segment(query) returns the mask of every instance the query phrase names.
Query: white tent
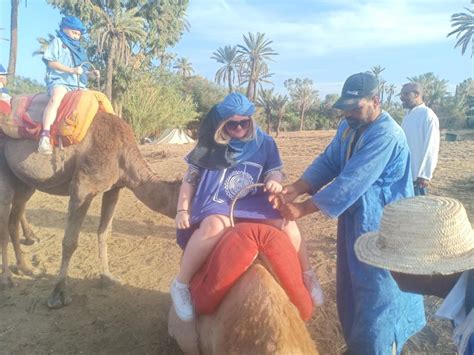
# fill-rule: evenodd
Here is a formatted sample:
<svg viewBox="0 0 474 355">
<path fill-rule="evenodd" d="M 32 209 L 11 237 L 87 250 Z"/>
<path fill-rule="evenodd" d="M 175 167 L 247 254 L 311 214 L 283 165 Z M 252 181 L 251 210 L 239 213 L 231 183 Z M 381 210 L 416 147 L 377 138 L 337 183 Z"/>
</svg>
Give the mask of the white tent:
<svg viewBox="0 0 474 355">
<path fill-rule="evenodd" d="M 195 141 L 185 133 L 183 129 L 173 128 L 175 129 L 166 129 L 157 139 L 154 143 L 157 144 L 164 144 L 162 143 L 171 144 L 183 144 L 192 143 Z"/>
</svg>

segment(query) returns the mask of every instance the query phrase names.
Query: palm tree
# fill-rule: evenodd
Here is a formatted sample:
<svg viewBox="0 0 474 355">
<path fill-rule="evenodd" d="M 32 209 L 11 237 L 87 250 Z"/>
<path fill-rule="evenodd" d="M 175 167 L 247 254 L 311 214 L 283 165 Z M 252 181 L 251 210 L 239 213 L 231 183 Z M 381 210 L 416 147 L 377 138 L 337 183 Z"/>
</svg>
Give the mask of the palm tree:
<svg viewBox="0 0 474 355">
<path fill-rule="evenodd" d="M 178 74 L 182 76 L 183 79 L 185 79 L 193 74 L 194 71 L 192 67 L 192 63 L 189 62 L 188 59 L 183 57 L 178 59 L 173 67 L 175 69 L 176 69 Z"/>
<path fill-rule="evenodd" d="M 372 73 L 377 77 L 378 80 L 380 75 L 385 69 L 386 68 L 382 68 L 380 65 L 376 65 L 371 68 Z"/>
<path fill-rule="evenodd" d="M 271 89 L 263 89 L 259 91 L 258 99 L 256 101 L 257 105 L 263 108 L 264 109 L 264 113 L 266 120 L 266 131 L 269 135 L 271 132 L 271 126 L 273 106 L 272 104 L 273 102 L 273 88 Z"/>
<path fill-rule="evenodd" d="M 273 97 L 272 104 L 273 110 L 276 115 L 277 119 L 276 136 L 277 137 L 278 137 L 280 130 L 283 117 L 286 111 L 288 100 L 288 96 L 286 95 L 283 96 L 279 94 L 279 95 Z"/>
<path fill-rule="evenodd" d="M 17 52 L 18 40 L 18 16 L 19 0 L 11 0 L 11 16 L 10 39 L 10 48 L 8 70 L 7 68 L 9 78 L 10 80 L 14 78 L 16 71 Z"/>
<path fill-rule="evenodd" d="M 32 56 L 40 55 L 42 56 L 45 52 L 48 47 L 55 38 L 55 37 L 53 34 L 49 33 L 48 36 L 48 38 L 41 37 L 37 38 L 37 42 L 38 41 L 40 46 L 39 49 L 38 49 L 32 53 Z"/>
<path fill-rule="evenodd" d="M 306 78 L 304 79 L 296 78 L 298 79 L 289 79 L 285 80 L 284 85 L 288 90 L 292 99 L 293 103 L 295 104 L 300 115 L 300 132 L 304 127 L 304 122 L 305 114 L 313 105 L 317 100 L 319 94 L 318 91 L 313 88 L 313 84 L 312 80 Z"/>
<path fill-rule="evenodd" d="M 257 34 L 248 33 L 248 38 L 244 34 L 243 38 L 246 45 L 238 45 L 239 58 L 244 62 L 247 70 L 248 83 L 246 95 L 251 100 L 255 100 L 257 82 L 261 79 L 260 71 L 267 71 L 263 76 L 268 76 L 268 68 L 265 62 L 267 60 L 271 60 L 271 56 L 278 55 L 270 46 L 273 41 L 265 39 L 265 34 L 263 33 L 257 32 Z"/>
<path fill-rule="evenodd" d="M 108 97 L 112 99 L 112 88 L 114 69 L 116 65 L 123 65 L 127 66 L 131 60 L 133 55 L 132 50 L 132 43 L 145 42 L 147 34 L 144 29 L 145 19 L 141 17 L 137 16 L 138 8 L 132 8 L 123 12 L 120 6 L 120 2 L 110 2 L 116 5 L 110 8 L 103 8 L 90 3 L 98 19 L 91 28 L 91 37 L 97 39 L 97 47 L 99 54 L 105 54 L 106 58 L 106 79 L 105 92 Z"/>
<path fill-rule="evenodd" d="M 268 72 L 268 67 L 266 63 L 260 62 L 256 67 L 255 71 L 256 75 L 253 81 L 250 81 L 250 71 L 248 66 L 244 63 L 240 65 L 238 74 L 239 80 L 239 86 L 248 83 L 252 82 L 252 86 L 251 91 L 256 94 L 257 90 L 257 83 L 261 91 L 263 89 L 262 84 L 273 84 L 269 78 L 275 74 Z"/>
<path fill-rule="evenodd" d="M 383 102 L 383 98 L 384 86 L 386 82 L 386 81 L 381 78 L 380 75 L 386 68 L 381 67 L 383 66 L 377 65 L 371 68 L 372 73 L 374 74 L 379 82 L 379 86 L 378 89 L 381 96 L 381 105 Z"/>
<path fill-rule="evenodd" d="M 397 87 L 393 84 L 391 84 L 385 87 L 385 93 L 388 95 L 387 100 L 387 105 L 390 106 L 392 98 L 395 92 L 396 88 Z"/>
<path fill-rule="evenodd" d="M 423 96 L 426 105 L 430 107 L 440 105 L 442 101 L 448 94 L 447 86 L 448 80 L 440 79 L 434 75 L 434 73 L 430 72 L 421 75 L 407 78 L 410 81 L 417 82 L 422 85 L 424 93 Z"/>
<path fill-rule="evenodd" d="M 456 28 L 446 36 L 448 37 L 455 34 L 457 41 L 454 48 L 461 47 L 461 52 L 463 56 L 466 51 L 467 47 L 470 43 L 471 47 L 471 58 L 474 53 L 473 33 L 474 35 L 474 11 L 467 8 L 464 8 L 469 12 L 465 13 L 456 13 L 452 15 L 451 20 L 451 26 Z"/>
<path fill-rule="evenodd" d="M 228 86 L 229 93 L 233 91 L 233 83 L 235 82 L 236 76 L 238 72 L 239 62 L 237 50 L 236 46 L 227 46 L 218 48 L 216 52 L 213 52 L 211 59 L 215 59 L 217 62 L 225 64 L 217 70 L 215 77 L 215 81 L 218 83 L 223 83 L 227 82 Z"/>
<path fill-rule="evenodd" d="M 304 127 L 304 122 L 305 114 L 313 105 L 317 100 L 318 91 L 313 89 L 312 86 L 305 85 L 297 88 L 295 95 L 295 102 L 297 106 L 300 113 L 300 131 L 302 131 Z"/>
</svg>

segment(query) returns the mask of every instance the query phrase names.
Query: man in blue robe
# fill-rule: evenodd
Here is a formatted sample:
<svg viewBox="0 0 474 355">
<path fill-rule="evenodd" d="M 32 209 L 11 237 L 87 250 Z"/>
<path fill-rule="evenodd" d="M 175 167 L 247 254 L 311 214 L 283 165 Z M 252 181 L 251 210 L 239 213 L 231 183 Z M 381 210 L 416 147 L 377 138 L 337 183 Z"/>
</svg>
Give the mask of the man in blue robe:
<svg viewBox="0 0 474 355">
<path fill-rule="evenodd" d="M 292 220 L 319 211 L 331 218 L 338 218 L 337 247 L 337 304 L 339 317 L 349 354 L 399 354 L 406 340 L 426 324 L 422 296 L 401 292 L 388 271 L 365 264 L 358 260 L 354 251 L 354 243 L 359 236 L 365 233 L 378 230 L 384 206 L 399 199 L 413 195 L 409 151 L 404 133 L 400 126 L 381 108 L 376 77 L 368 72 L 353 74 L 345 82 L 340 99 L 333 106 L 344 111 L 345 118 L 339 126 L 335 137 L 322 154 L 314 160 L 299 180 L 287 186 L 281 199 L 271 196 L 275 208 L 279 206 L 282 217 Z M 303 202 L 297 203 L 292 202 L 297 196 L 308 192 L 312 197 Z"/>
</svg>

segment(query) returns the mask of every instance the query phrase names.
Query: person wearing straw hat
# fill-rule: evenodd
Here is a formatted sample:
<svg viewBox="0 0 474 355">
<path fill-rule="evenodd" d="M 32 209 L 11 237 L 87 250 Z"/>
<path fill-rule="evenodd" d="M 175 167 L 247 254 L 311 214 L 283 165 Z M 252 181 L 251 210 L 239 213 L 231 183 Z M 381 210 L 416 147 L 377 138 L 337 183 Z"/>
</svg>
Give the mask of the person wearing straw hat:
<svg viewBox="0 0 474 355">
<path fill-rule="evenodd" d="M 337 271 L 336 280 L 338 313 L 349 354 L 382 354 L 399 353 L 405 341 L 425 325 L 423 298 L 418 295 L 401 292 L 388 270 L 370 266 L 359 261 L 354 254 L 354 244 L 360 235 L 378 229 L 384 206 L 399 199 L 414 196 L 410 170 L 409 149 L 402 129 L 387 112 L 382 111 L 379 96 L 379 84 L 377 78 L 368 71 L 351 75 L 344 83 L 341 96 L 333 106 L 343 111 L 346 118 L 341 121 L 334 138 L 322 154 L 315 159 L 299 180 L 285 187 L 281 196 L 270 197 L 285 219 L 294 220 L 318 211 L 331 218 L 338 218 L 337 241 Z M 296 197 L 309 192 L 312 197 L 302 202 L 292 202 Z"/>
<path fill-rule="evenodd" d="M 423 103 L 423 89 L 422 85 L 416 82 L 411 82 L 403 85 L 401 90 L 400 97 L 404 108 L 409 109 L 404 117 L 401 125 L 406 135 L 411 154 L 411 166 L 415 195 L 426 195 L 429 182 L 432 178 L 437 164 L 440 141 L 439 120 L 435 113 Z"/>
<path fill-rule="evenodd" d="M 474 232 L 462 204 L 455 199 L 435 196 L 420 196 L 398 201 L 385 207 L 379 230 L 362 235 L 355 243 L 355 253 L 361 262 L 390 270 L 401 290 L 418 294 L 433 295 L 445 299 L 436 313 L 437 317 L 451 320 L 455 327 L 453 338 L 457 346 L 459 354 L 474 355 Z"/>
<path fill-rule="evenodd" d="M 84 34 L 86 29 L 81 20 L 73 16 L 67 16 L 62 18 L 59 31 L 46 50 L 42 58 L 47 68 L 45 79 L 48 93 L 50 97 L 49 101 L 43 113 L 43 128 L 40 135 L 40 139 L 38 148 L 38 152 L 47 155 L 52 154 L 52 146 L 50 140 L 50 129 L 56 118 L 57 111 L 63 98 L 67 92 L 77 89 L 84 89 L 87 83 L 88 77 L 81 65 L 88 60 L 87 54 L 80 42 L 80 38 Z M 91 74 L 99 78 L 99 71 L 93 70 Z"/>
</svg>

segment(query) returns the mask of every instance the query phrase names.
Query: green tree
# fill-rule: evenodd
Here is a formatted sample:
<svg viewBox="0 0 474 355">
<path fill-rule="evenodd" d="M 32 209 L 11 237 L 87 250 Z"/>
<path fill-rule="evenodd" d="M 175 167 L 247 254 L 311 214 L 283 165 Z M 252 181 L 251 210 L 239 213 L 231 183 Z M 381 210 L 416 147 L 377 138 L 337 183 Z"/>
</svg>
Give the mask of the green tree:
<svg viewBox="0 0 474 355">
<path fill-rule="evenodd" d="M 227 82 L 228 86 L 229 93 L 233 91 L 233 84 L 235 81 L 239 66 L 239 59 L 236 46 L 224 46 L 224 48 L 220 47 L 213 54 L 211 58 L 215 60 L 219 63 L 224 64 L 217 71 L 215 77 L 215 81 L 218 83 L 223 83 Z"/>
<path fill-rule="evenodd" d="M 385 92 L 387 95 L 387 99 L 386 103 L 389 107 L 391 104 L 392 98 L 395 93 L 396 89 L 396 87 L 394 84 L 390 84 L 385 87 Z"/>
<path fill-rule="evenodd" d="M 343 113 L 339 110 L 332 107 L 340 96 L 337 94 L 327 94 L 324 100 L 320 106 L 320 111 L 321 115 L 327 118 L 329 122 L 328 123 L 327 128 L 337 128 L 340 120 L 343 116 Z"/>
<path fill-rule="evenodd" d="M 46 90 L 45 86 L 35 80 L 19 76 L 15 76 L 13 80 L 9 85 L 10 94 L 13 96 L 23 94 L 35 94 L 47 91 Z"/>
<path fill-rule="evenodd" d="M 90 35 L 99 54 L 97 60 L 105 62 L 106 70 L 106 93 L 110 98 L 114 97 L 112 88 L 116 67 L 123 65 L 136 64 L 137 59 L 150 66 L 152 62 L 165 47 L 176 43 L 187 28 L 187 23 L 185 17 L 185 12 L 188 5 L 188 0 L 175 1 L 171 0 L 47 0 L 48 3 L 60 9 L 61 13 L 66 13 L 80 17 L 90 30 Z"/>
<path fill-rule="evenodd" d="M 384 89 L 386 82 L 380 75 L 386 68 L 381 67 L 383 66 L 377 65 L 371 68 L 372 73 L 374 74 L 379 82 L 379 86 L 378 89 L 380 94 L 381 104 L 383 104 L 384 96 L 383 98 L 384 93 Z"/>
<path fill-rule="evenodd" d="M 451 18 L 451 27 L 456 28 L 448 34 L 447 37 L 454 35 L 456 35 L 457 41 L 454 48 L 461 47 L 461 54 L 464 55 L 469 45 L 470 45 L 471 49 L 471 58 L 474 53 L 473 43 L 474 25 L 474 10 L 467 9 L 466 7 L 467 13 L 462 12 L 453 14 Z"/>
<path fill-rule="evenodd" d="M 281 129 L 282 122 L 286 112 L 287 106 L 289 99 L 287 95 L 282 95 L 280 94 L 273 97 L 272 104 L 273 110 L 275 114 L 277 119 L 276 132 L 276 136 L 277 138 L 279 134 Z"/>
<path fill-rule="evenodd" d="M 258 97 L 256 101 L 257 105 L 258 106 L 262 108 L 264 113 L 266 125 L 266 131 L 269 135 L 271 132 L 271 128 L 273 108 L 273 99 L 274 97 L 273 88 L 271 89 L 263 89 L 259 91 L 259 93 Z"/>
<path fill-rule="evenodd" d="M 257 32 L 257 34 L 248 33 L 248 37 L 243 35 L 245 45 L 238 45 L 239 58 L 244 65 L 242 67 L 246 76 L 247 88 L 246 95 L 251 100 L 255 100 L 257 84 L 270 76 L 266 62 L 267 60 L 271 60 L 272 56 L 279 55 L 269 46 L 274 42 L 266 39 L 264 33 Z"/>
<path fill-rule="evenodd" d="M 423 87 L 424 91 L 423 97 L 426 105 L 436 110 L 436 108 L 440 106 L 443 100 L 448 94 L 447 87 L 448 81 L 443 79 L 439 79 L 434 73 L 430 72 L 418 76 L 408 77 L 407 79 L 411 81 L 420 83 Z"/>
<path fill-rule="evenodd" d="M 192 75 L 194 71 L 192 67 L 192 65 L 187 58 L 180 58 L 174 63 L 176 64 L 172 67 L 177 70 L 178 75 L 179 75 L 184 79 L 191 76 Z"/>
<path fill-rule="evenodd" d="M 92 5 L 98 18 L 91 28 L 91 37 L 96 38 L 97 42 L 98 54 L 105 54 L 106 68 L 106 72 L 105 93 L 109 98 L 113 98 L 113 84 L 114 68 L 118 65 L 128 65 L 132 57 L 132 47 L 133 43 L 141 42 L 145 40 L 147 34 L 144 29 L 144 19 L 136 16 L 139 9 L 134 8 L 123 11 L 116 1 L 114 8 L 104 9 L 96 5 Z"/>
<path fill-rule="evenodd" d="M 37 40 L 40 46 L 39 49 L 35 50 L 32 54 L 32 56 L 40 55 L 42 56 L 45 52 L 47 48 L 51 43 L 54 39 L 55 37 L 54 35 L 49 33 L 48 36 L 48 38 L 41 37 L 37 38 Z"/>
<path fill-rule="evenodd" d="M 284 82 L 285 87 L 286 87 L 290 94 L 292 101 L 295 105 L 299 113 L 300 120 L 300 124 L 299 131 L 303 130 L 304 126 L 305 113 L 318 101 L 318 96 L 319 94 L 317 90 L 313 88 L 313 84 L 312 80 L 308 79 L 289 79 Z"/>
<path fill-rule="evenodd" d="M 208 80 L 201 76 L 197 75 L 187 79 L 183 84 L 183 89 L 184 94 L 192 97 L 196 107 L 198 113 L 199 119 L 203 117 L 210 111 L 213 106 L 219 102 L 224 98 L 226 93 L 224 89 L 220 86 L 215 83 Z"/>
<path fill-rule="evenodd" d="M 162 82 L 155 72 L 135 72 L 133 80 L 130 80 L 130 85 L 128 86 L 123 98 L 124 108 L 124 119 L 130 123 L 138 139 L 155 134 L 167 128 L 185 128 L 188 122 L 194 120 L 197 115 L 192 97 L 188 95 L 184 95 L 178 84 L 172 84 L 168 81 Z M 177 83 L 180 81 L 176 80 L 173 82 Z"/>
</svg>

